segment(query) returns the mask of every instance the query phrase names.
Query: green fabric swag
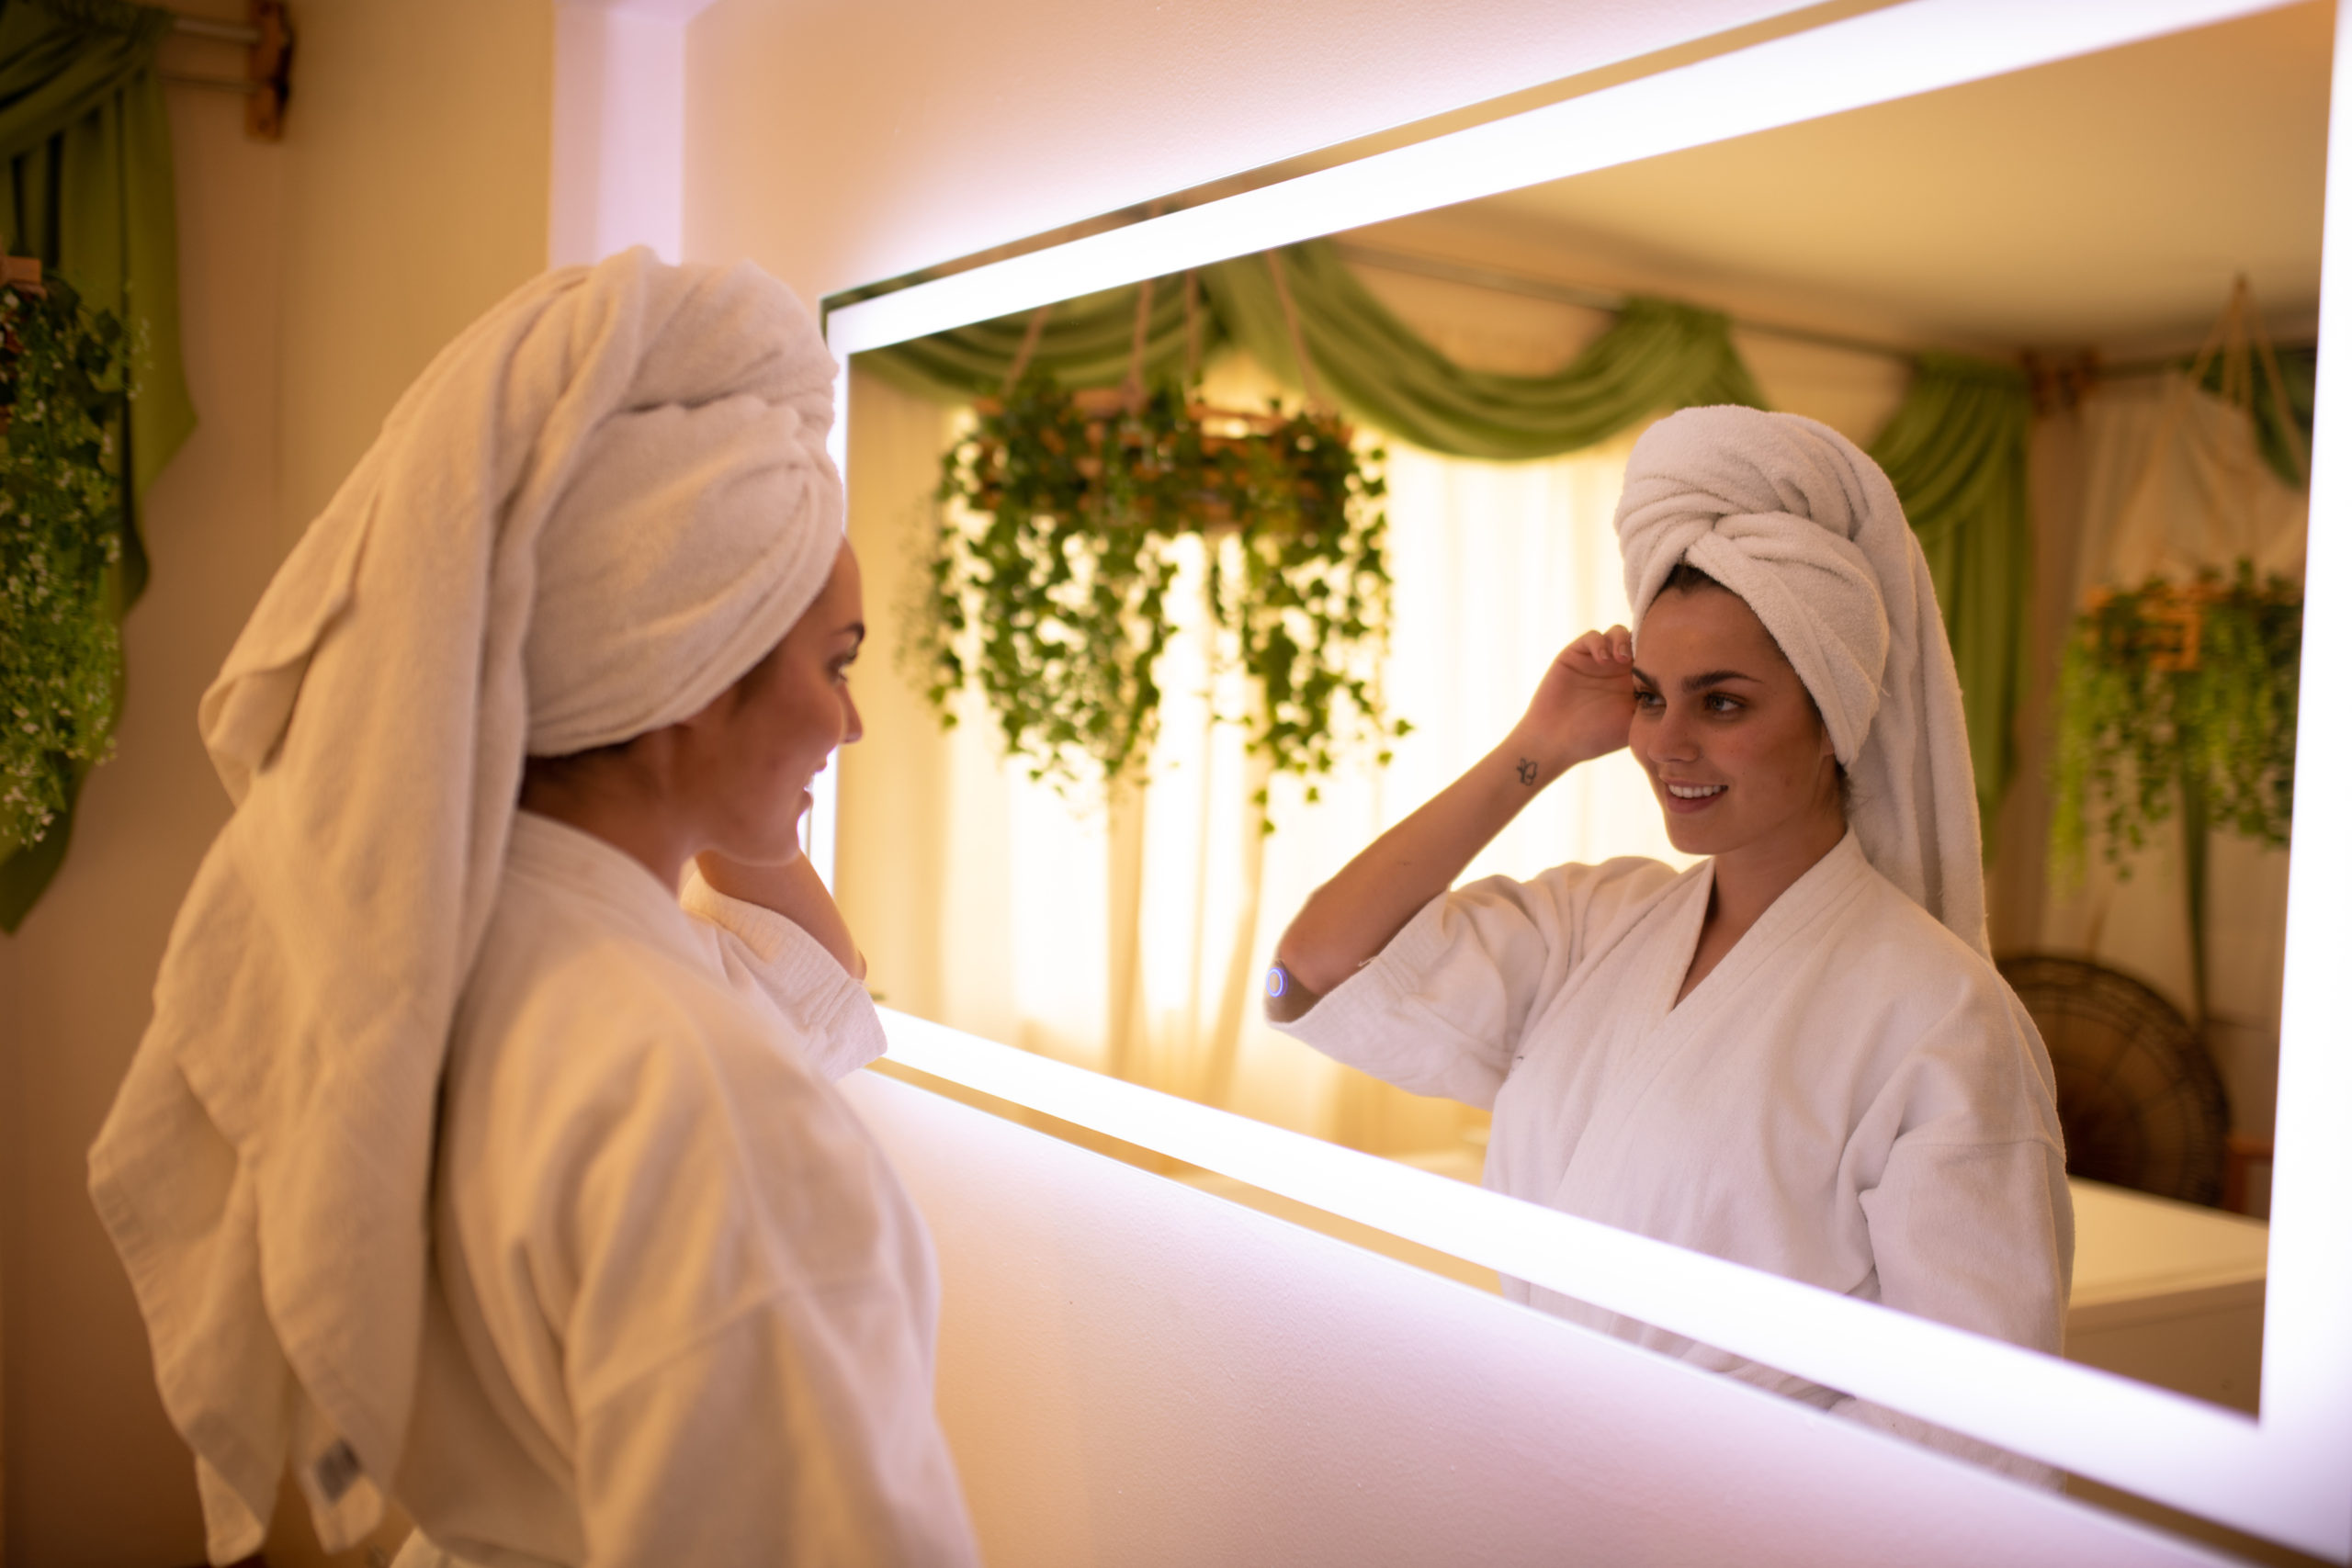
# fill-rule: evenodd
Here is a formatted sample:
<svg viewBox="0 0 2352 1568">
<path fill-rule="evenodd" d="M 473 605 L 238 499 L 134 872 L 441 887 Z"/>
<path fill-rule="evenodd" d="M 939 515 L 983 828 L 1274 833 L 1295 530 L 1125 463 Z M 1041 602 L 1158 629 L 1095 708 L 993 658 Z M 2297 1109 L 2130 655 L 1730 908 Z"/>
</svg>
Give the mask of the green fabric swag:
<svg viewBox="0 0 2352 1568">
<path fill-rule="evenodd" d="M 1615 321 L 1558 373 L 1531 378 L 1480 372 L 1454 364 L 1377 300 L 1328 243 L 1311 242 L 1282 250 L 1283 274 L 1320 391 L 1356 422 L 1438 454 L 1485 460 L 1534 459 L 1585 449 L 1658 412 L 1720 402 L 1766 406 L 1721 313 L 1653 298 L 1630 298 Z M 1920 355 L 1909 391 L 1871 449 L 1893 480 L 1928 560 L 1959 671 L 1989 856 L 1992 822 L 2018 761 L 2012 728 L 2025 664 L 2032 550 L 2025 468 L 2032 411 L 2026 376 L 2007 367 L 1933 353 Z M 1305 390 L 1292 333 L 1267 256 L 1256 254 L 1201 268 L 1193 327 L 1201 361 L 1220 346 L 1236 345 L 1292 389 Z M 999 393 L 1033 323 L 1023 313 L 863 354 L 858 363 L 912 390 L 950 400 Z M 1071 386 L 1113 386 L 1128 374 L 1136 294 L 1131 286 L 1057 305 L 1047 313 L 1030 362 Z M 1157 280 L 1144 350 L 1147 381 L 1182 375 L 1188 358 L 1183 278 Z"/>
<path fill-rule="evenodd" d="M 2030 381 L 2018 368 L 1945 354 L 1923 353 L 1905 397 L 1870 450 L 1893 482 L 1927 559 L 1957 665 L 1987 858 L 1994 851 L 1993 825 L 2018 759 L 2013 727 L 2027 663 L 2034 542 L 2028 500 L 2027 459 L 2033 415 Z"/>
<path fill-rule="evenodd" d="M 1631 299 L 1614 323 L 1560 372 L 1533 378 L 1467 370 L 1446 357 L 1377 300 L 1327 242 L 1307 242 L 1279 253 L 1317 388 L 1350 417 L 1389 436 L 1445 455 L 1491 460 L 1539 458 L 1588 447 L 1657 412 L 1724 401 L 1763 407 L 1761 394 L 1732 344 L 1726 317 L 1658 299 Z M 1255 254 L 1200 269 L 1193 323 L 1201 361 L 1226 344 L 1238 345 L 1271 374 L 1301 393 L 1306 389 L 1269 259 Z M 1015 361 L 1032 321 L 1026 314 L 1005 317 L 865 354 L 859 362 L 911 390 L 954 397 L 995 394 Z M 1132 286 L 1089 296 L 1050 310 L 1031 362 L 1070 386 L 1115 385 L 1128 371 L 1136 295 Z M 1143 369 L 1148 382 L 1182 374 L 1188 358 L 1184 281 L 1180 275 L 1156 281 Z"/>
<path fill-rule="evenodd" d="M 1762 396 L 1731 343 L 1728 319 L 1717 313 L 1655 299 L 1631 298 L 1611 326 L 1556 374 L 1527 377 L 1468 370 L 1442 354 L 1381 304 L 1329 244 L 1309 243 L 1282 252 L 1283 273 L 1318 386 L 1350 418 L 1431 452 L 1486 460 L 1532 459 L 1583 449 L 1657 413 L 1686 406 L 1732 402 L 1762 407 Z M 1205 270 L 1204 279 L 1227 332 L 1252 358 L 1292 386 L 1304 386 L 1270 261 L 1255 255 Z"/>
<path fill-rule="evenodd" d="M 132 396 L 127 434 L 122 556 L 116 586 L 118 614 L 128 610 L 146 586 L 149 564 L 136 517 L 139 502 L 195 425 L 180 355 L 174 178 L 169 126 L 154 61 L 174 23 L 170 12 L 108 0 L 0 0 L 0 249 L 36 257 L 74 287 L 90 308 L 114 313 L 130 331 Z M 0 930 L 14 931 L 62 865 L 72 836 L 71 795 L 66 808 L 39 842 L 0 860 Z"/>
<path fill-rule="evenodd" d="M 859 355 L 857 364 L 919 395 L 957 400 L 1001 394 L 1030 329 L 1033 315 L 1019 313 Z M 1054 305 L 1049 309 L 1028 366 L 1047 372 L 1067 387 L 1082 388 L 1117 385 L 1127 374 L 1131 357 L 1137 288 L 1130 285 Z M 1181 276 L 1156 280 L 1142 367 L 1147 385 L 1183 378 L 1189 355 L 1184 279 Z M 1196 294 L 1193 318 L 1201 364 L 1228 341 L 1205 296 Z"/>
</svg>

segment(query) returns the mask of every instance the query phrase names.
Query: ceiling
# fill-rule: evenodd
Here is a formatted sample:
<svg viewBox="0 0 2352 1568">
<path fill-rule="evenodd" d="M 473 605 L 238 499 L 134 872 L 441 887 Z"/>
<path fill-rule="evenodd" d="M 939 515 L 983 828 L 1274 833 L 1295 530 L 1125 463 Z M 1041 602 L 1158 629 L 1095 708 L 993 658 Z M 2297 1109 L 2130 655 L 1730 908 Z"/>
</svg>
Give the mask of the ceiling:
<svg viewBox="0 0 2352 1568">
<path fill-rule="evenodd" d="M 2219 312 L 2233 275 L 2247 272 L 2276 333 L 2305 336 L 2316 317 L 2333 0 L 2309 0 L 2242 20 L 1493 197 L 1387 229 L 1423 243 L 1453 231 L 1441 249 L 1496 261 L 1551 260 L 1544 272 L 1623 287 L 1668 288 L 1725 306 L 1773 301 L 1824 324 L 1847 321 L 1953 346 L 2126 349 L 2194 342 Z"/>
</svg>

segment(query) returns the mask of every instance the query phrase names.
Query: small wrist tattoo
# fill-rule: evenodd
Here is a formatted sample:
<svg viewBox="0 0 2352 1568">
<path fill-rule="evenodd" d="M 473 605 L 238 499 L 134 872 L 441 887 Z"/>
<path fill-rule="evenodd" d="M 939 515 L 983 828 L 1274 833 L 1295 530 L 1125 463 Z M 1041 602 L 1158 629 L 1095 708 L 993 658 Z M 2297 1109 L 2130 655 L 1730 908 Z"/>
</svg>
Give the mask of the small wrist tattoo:
<svg viewBox="0 0 2352 1568">
<path fill-rule="evenodd" d="M 1537 762 L 1531 759 L 1522 756 L 1518 761 L 1516 767 L 1519 779 L 1523 785 L 1532 786 L 1536 782 L 1539 771 Z"/>
</svg>

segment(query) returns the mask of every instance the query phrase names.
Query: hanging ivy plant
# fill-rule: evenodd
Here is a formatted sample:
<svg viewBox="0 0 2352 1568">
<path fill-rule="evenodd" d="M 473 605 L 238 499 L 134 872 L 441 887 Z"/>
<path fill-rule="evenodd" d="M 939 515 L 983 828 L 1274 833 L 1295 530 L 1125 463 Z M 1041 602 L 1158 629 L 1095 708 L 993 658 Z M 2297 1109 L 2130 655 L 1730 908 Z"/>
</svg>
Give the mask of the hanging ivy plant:
<svg viewBox="0 0 2352 1568">
<path fill-rule="evenodd" d="M 0 854 L 39 840 L 64 806 L 74 775 L 103 760 L 110 749 L 122 664 L 112 577 L 121 551 L 120 423 L 126 406 L 124 333 L 111 314 L 85 311 L 71 287 L 53 278 L 40 290 L 14 285 L 0 289 Z"/>
<path fill-rule="evenodd" d="M 2177 807 L 2184 789 L 2199 792 L 2208 823 L 2269 845 L 2285 846 L 2290 827 L 2302 604 L 2301 587 L 2279 576 L 2257 582 L 2250 561 L 2241 561 L 2233 579 L 2209 572 L 2186 588 L 2154 578 L 2136 591 L 2109 594 L 2078 616 L 2062 669 L 2053 776 L 2052 856 L 2061 868 L 2079 868 L 2093 837 L 2120 873 L 2128 876 L 2127 855 Z"/>
<path fill-rule="evenodd" d="M 1178 541 L 1197 535 L 1208 543 L 1208 596 L 1226 657 L 1238 660 L 1255 686 L 1247 742 L 1276 770 L 1306 777 L 1329 772 L 1344 748 L 1371 741 L 1385 763 L 1387 741 L 1408 727 L 1384 717 L 1377 682 L 1391 604 L 1382 479 L 1369 471 L 1337 419 L 1306 412 L 1241 415 L 1198 409 L 1173 385 L 1140 396 L 1071 392 L 1033 370 L 945 456 L 927 602 L 916 620 L 916 650 L 928 673 L 928 697 L 950 725 L 954 694 L 977 686 L 999 721 L 1008 751 L 1027 761 L 1033 778 L 1110 787 L 1142 778 L 1162 697 L 1154 671 L 1172 631 L 1166 599 L 1176 578 Z"/>
</svg>

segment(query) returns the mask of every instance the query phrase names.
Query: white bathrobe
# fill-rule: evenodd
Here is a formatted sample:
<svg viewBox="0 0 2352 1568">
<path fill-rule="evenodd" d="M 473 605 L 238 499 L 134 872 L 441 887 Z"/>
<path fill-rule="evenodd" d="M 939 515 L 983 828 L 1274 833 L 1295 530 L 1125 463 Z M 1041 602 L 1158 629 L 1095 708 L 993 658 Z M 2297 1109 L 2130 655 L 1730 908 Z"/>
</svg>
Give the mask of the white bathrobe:
<svg viewBox="0 0 2352 1568">
<path fill-rule="evenodd" d="M 645 868 L 598 839 L 526 813 L 516 818 L 491 926 L 459 1005 L 444 1081 L 433 1205 L 433 1266 L 415 1407 L 393 1491 L 434 1543 L 464 1562 L 498 1564 L 973 1563 L 978 1554 L 931 1401 L 937 1280 L 924 1228 L 884 1157 L 830 1080 L 878 1055 L 885 1043 L 868 996 L 814 940 L 780 917 L 690 881 L 683 908 Z"/>
<path fill-rule="evenodd" d="M 1712 862 L 1681 873 L 1645 858 L 1556 867 L 1526 883 L 1493 876 L 1433 899 L 1378 955 L 1286 1030 L 1324 1052 L 1409 1090 L 1493 1109 L 1485 1185 L 1521 1199 L 2044 1351 L 2058 1350 L 2071 1268 L 2074 1229 L 2050 1065 L 2028 1014 L 1984 958 L 1871 867 L 1851 833 L 1781 897 L 1678 1007 L 1710 896 Z M 1506 1280 L 1511 1298 L 1826 1408 L 1853 1404 L 1836 1392 L 1544 1290 Z M 1990 1450 L 1882 1410 L 1856 1409 L 1864 1419 L 1981 1457 Z"/>
</svg>

